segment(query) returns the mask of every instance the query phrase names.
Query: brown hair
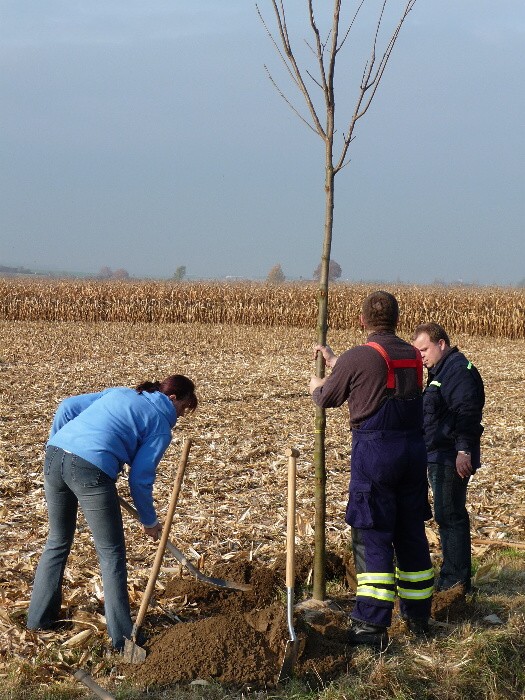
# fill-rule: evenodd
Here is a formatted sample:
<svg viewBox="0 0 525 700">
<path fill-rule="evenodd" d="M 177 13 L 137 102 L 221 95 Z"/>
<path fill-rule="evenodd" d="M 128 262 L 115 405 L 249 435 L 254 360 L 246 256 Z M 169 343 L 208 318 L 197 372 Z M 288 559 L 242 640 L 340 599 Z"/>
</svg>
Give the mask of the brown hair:
<svg viewBox="0 0 525 700">
<path fill-rule="evenodd" d="M 192 380 L 183 375 L 170 375 L 161 381 L 150 382 L 146 381 L 136 387 L 136 390 L 139 394 L 144 392 L 149 393 L 158 391 L 168 396 L 175 395 L 178 401 L 186 401 L 188 411 L 193 413 L 196 409 L 198 404 L 198 400 L 195 393 L 195 386 Z"/>
<path fill-rule="evenodd" d="M 450 347 L 450 339 L 444 328 L 439 324 L 435 322 L 427 322 L 417 326 L 412 336 L 412 340 L 415 340 L 420 334 L 424 333 L 428 334 L 429 338 L 432 343 L 437 343 L 441 340 L 444 340 L 446 345 Z"/>
<path fill-rule="evenodd" d="M 391 294 L 385 291 L 379 290 L 366 297 L 362 305 L 362 312 L 363 320 L 367 329 L 374 330 L 395 330 L 398 321 L 399 313 L 398 303 L 395 297 Z"/>
</svg>

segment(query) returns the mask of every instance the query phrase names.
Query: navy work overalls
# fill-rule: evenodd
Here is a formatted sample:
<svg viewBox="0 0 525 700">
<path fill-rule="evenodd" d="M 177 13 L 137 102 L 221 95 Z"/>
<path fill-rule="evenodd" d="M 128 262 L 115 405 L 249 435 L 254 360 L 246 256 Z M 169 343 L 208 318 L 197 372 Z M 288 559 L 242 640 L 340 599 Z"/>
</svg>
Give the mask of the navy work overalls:
<svg viewBox="0 0 525 700">
<path fill-rule="evenodd" d="M 352 527 L 352 540 L 357 578 L 357 596 L 352 618 L 372 624 L 387 627 L 391 624 L 392 612 L 396 592 L 400 600 L 400 611 L 403 618 L 427 619 L 430 615 L 434 576 L 423 522 L 431 517 L 428 495 L 426 450 L 422 430 L 422 399 L 402 400 L 391 395 L 377 412 L 352 431 L 351 475 L 346 520 Z M 382 347 L 381 353 L 389 366 L 389 388 L 393 389 L 395 382 L 392 362 Z M 406 360 L 401 366 L 407 367 Z"/>
</svg>

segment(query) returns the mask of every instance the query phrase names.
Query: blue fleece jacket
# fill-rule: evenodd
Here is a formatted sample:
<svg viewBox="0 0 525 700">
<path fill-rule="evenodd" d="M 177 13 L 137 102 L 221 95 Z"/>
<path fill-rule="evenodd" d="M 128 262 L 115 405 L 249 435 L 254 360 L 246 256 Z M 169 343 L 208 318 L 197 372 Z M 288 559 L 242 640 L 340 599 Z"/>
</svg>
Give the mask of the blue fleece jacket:
<svg viewBox="0 0 525 700">
<path fill-rule="evenodd" d="M 56 446 L 81 457 L 105 472 L 109 477 L 115 480 L 125 464 L 129 464 L 129 483 L 131 495 L 143 525 L 151 528 L 157 521 L 152 495 L 157 466 L 171 441 L 171 430 L 177 422 L 176 410 L 167 396 L 160 392 L 138 394 L 136 390 L 125 387 L 116 387 L 100 392 L 75 396 L 65 399 L 59 406 L 55 415 L 48 445 Z"/>
</svg>

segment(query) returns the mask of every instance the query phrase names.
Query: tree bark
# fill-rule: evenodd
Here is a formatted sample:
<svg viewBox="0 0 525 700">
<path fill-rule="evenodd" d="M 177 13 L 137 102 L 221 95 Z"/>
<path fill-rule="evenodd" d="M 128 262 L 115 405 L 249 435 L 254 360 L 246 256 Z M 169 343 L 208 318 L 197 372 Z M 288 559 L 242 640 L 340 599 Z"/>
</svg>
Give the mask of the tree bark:
<svg viewBox="0 0 525 700">
<path fill-rule="evenodd" d="M 325 447 L 326 410 L 316 406 L 315 421 L 314 452 L 313 456 L 315 479 L 314 501 L 315 505 L 315 527 L 313 581 L 312 597 L 316 600 L 324 600 L 326 596 L 326 480 Z M 328 328 L 328 293 L 329 271 L 333 226 L 334 192 L 335 179 L 332 163 L 332 140 L 328 139 L 326 143 L 325 196 L 325 225 L 323 247 L 321 261 L 321 270 L 318 300 L 317 341 L 321 346 L 326 344 Z M 324 361 L 320 352 L 317 357 L 316 373 L 317 377 L 324 377 L 325 373 Z"/>
</svg>

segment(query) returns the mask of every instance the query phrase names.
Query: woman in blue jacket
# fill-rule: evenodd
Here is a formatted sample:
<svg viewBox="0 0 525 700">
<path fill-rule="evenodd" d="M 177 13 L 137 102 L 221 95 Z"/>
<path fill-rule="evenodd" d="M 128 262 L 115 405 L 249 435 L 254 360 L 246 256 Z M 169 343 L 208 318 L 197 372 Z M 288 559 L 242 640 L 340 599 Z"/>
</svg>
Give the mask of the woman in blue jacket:
<svg viewBox="0 0 525 700">
<path fill-rule="evenodd" d="M 115 649 L 122 650 L 125 638 L 130 638 L 132 628 L 128 592 L 124 532 L 116 485 L 116 480 L 125 463 L 129 465 L 129 487 L 145 533 L 157 541 L 162 529 L 155 512 L 152 493 L 158 464 L 171 441 L 171 431 L 179 417 L 196 409 L 198 403 L 193 382 L 183 375 L 171 375 L 159 382 L 145 382 L 134 389 L 123 387 L 110 388 L 100 392 L 69 397 L 60 404 L 55 415 L 46 449 L 44 468 L 44 486 L 48 510 L 49 528 L 48 538 L 37 568 L 26 624 L 31 629 L 52 629 L 58 621 L 62 598 L 61 591 L 65 566 L 73 542 L 79 504 L 93 536 L 102 575 L 107 629 Z"/>
</svg>

